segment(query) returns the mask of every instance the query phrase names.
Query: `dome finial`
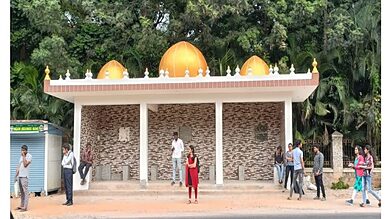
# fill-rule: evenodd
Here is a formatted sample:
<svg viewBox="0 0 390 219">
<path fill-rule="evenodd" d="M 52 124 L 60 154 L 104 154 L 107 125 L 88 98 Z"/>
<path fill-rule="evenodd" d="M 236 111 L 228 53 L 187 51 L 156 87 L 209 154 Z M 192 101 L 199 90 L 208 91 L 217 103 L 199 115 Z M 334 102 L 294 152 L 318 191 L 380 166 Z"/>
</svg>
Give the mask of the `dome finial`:
<svg viewBox="0 0 390 219">
<path fill-rule="evenodd" d="M 46 74 L 44 80 L 51 80 L 50 76 L 49 75 L 50 71 L 48 66 L 46 66 L 45 73 Z"/>
<path fill-rule="evenodd" d="M 319 73 L 317 69 L 317 62 L 315 57 L 312 63 L 313 68 L 312 73 Z"/>
</svg>

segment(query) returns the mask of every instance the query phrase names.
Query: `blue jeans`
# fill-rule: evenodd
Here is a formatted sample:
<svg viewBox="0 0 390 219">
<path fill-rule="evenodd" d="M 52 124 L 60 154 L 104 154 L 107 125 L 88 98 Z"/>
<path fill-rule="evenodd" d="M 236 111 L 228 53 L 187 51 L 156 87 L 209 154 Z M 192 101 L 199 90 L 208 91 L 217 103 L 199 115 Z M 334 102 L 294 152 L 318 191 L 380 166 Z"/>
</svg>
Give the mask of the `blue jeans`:
<svg viewBox="0 0 390 219">
<path fill-rule="evenodd" d="M 283 181 L 284 169 L 284 168 L 283 164 L 275 164 L 276 170 L 277 168 L 278 177 L 278 181 Z"/>
<path fill-rule="evenodd" d="M 182 175 L 182 169 L 181 158 L 172 158 L 173 169 L 172 180 L 174 182 L 175 182 L 176 176 L 176 168 L 180 169 L 179 170 L 179 174 L 180 182 L 183 182 Z"/>
<path fill-rule="evenodd" d="M 366 203 L 367 197 L 367 191 L 371 194 L 379 201 L 381 201 L 381 197 L 378 194 L 378 193 L 372 190 L 372 177 L 370 176 L 364 176 L 362 177 L 363 197 L 363 203 Z"/>
</svg>

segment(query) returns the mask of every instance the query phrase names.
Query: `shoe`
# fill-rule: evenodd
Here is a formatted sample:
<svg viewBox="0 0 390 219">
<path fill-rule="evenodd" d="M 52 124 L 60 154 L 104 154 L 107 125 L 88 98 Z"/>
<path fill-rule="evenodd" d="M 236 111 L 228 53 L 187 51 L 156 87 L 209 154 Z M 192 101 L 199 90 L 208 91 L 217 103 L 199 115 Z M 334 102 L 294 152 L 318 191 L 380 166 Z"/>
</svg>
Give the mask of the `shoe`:
<svg viewBox="0 0 390 219">
<path fill-rule="evenodd" d="M 370 203 L 369 199 L 366 199 L 366 205 L 370 205 Z"/>
<path fill-rule="evenodd" d="M 290 197 L 286 198 L 289 200 L 292 200 L 292 198 Z"/>
<path fill-rule="evenodd" d="M 171 185 L 172 187 L 175 183 L 173 180 L 171 183 Z"/>
<path fill-rule="evenodd" d="M 84 185 L 84 181 L 83 179 L 80 183 L 80 185 Z"/>
<path fill-rule="evenodd" d="M 322 199 L 321 197 L 321 201 L 326 201 L 326 197 L 323 197 Z"/>
<path fill-rule="evenodd" d="M 67 200 L 66 202 L 61 205 L 67 205 L 69 202 Z"/>
<path fill-rule="evenodd" d="M 28 210 L 24 208 L 22 208 L 18 211 L 21 212 L 26 212 Z"/>
<path fill-rule="evenodd" d="M 182 187 L 183 183 L 181 181 L 179 185 L 181 186 L 179 187 Z"/>
<path fill-rule="evenodd" d="M 299 201 L 301 201 L 303 199 L 300 197 L 296 199 Z"/>
<path fill-rule="evenodd" d="M 25 208 L 23 207 L 19 207 L 15 208 L 15 210 L 19 210 Z"/>
<path fill-rule="evenodd" d="M 66 205 L 69 206 L 74 205 L 72 204 L 74 203 L 70 202 Z"/>
<path fill-rule="evenodd" d="M 317 196 L 312 199 L 314 200 L 320 200 L 320 197 Z"/>
<path fill-rule="evenodd" d="M 379 202 L 378 205 L 378 207 L 381 207 L 381 202 Z"/>
<path fill-rule="evenodd" d="M 195 199 L 194 204 L 198 204 L 198 201 L 196 200 Z"/>
<path fill-rule="evenodd" d="M 360 203 L 360 205 L 359 203 L 360 207 L 365 207 L 364 203 Z"/>
<path fill-rule="evenodd" d="M 353 200 L 351 198 L 350 200 L 346 200 L 345 203 L 351 205 L 352 207 L 353 203 Z"/>
</svg>

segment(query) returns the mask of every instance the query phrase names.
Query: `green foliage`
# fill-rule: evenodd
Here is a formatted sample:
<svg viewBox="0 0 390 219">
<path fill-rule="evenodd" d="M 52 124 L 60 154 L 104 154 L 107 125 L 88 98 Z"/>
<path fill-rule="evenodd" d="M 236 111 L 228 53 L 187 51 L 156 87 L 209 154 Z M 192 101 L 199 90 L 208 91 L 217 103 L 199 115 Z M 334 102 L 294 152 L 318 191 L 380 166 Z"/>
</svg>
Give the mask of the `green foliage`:
<svg viewBox="0 0 390 219">
<path fill-rule="evenodd" d="M 100 68 L 111 59 L 116 59 L 126 67 L 132 77 L 140 77 L 147 67 L 152 76 L 157 76 L 160 59 L 169 46 L 182 40 L 190 41 L 203 52 L 212 74 L 225 76 L 228 65 L 233 72 L 236 65 L 242 65 L 246 59 L 254 55 L 260 56 L 269 64 L 278 64 L 281 74 L 288 73 L 292 63 L 298 72 L 306 72 L 311 66 L 312 58 L 317 58 L 320 81 L 318 89 L 306 100 L 302 103 L 293 104 L 293 121 L 296 138 L 328 139 L 328 134 L 336 130 L 340 131 L 347 137 L 359 139 L 364 138 L 374 145 L 380 145 L 381 113 L 381 58 L 380 54 L 381 42 L 381 6 L 379 0 L 310 0 L 251 1 L 247 0 L 212 1 L 208 0 L 126 1 L 122 0 L 110 1 L 84 0 L 65 1 L 53 0 L 11 0 L 11 102 L 12 118 L 44 118 L 64 124 L 68 120 L 66 127 L 72 127 L 72 114 L 70 104 L 47 97 L 42 91 L 44 65 L 49 65 L 52 72 L 52 78 L 57 78 L 69 68 L 72 78 L 82 78 L 87 68 L 91 69 L 95 77 Z"/>
<path fill-rule="evenodd" d="M 349 187 L 349 185 L 343 181 L 344 180 L 340 177 L 338 181 L 339 182 L 333 183 L 332 184 L 331 189 L 337 190 L 342 189 L 348 189 Z"/>
</svg>

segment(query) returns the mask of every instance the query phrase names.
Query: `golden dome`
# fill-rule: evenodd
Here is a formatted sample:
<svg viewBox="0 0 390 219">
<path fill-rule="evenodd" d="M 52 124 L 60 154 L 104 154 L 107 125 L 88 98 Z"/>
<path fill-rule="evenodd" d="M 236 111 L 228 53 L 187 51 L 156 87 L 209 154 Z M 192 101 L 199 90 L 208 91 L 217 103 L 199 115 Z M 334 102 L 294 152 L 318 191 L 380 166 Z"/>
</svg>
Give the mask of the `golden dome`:
<svg viewBox="0 0 390 219">
<path fill-rule="evenodd" d="M 97 79 L 104 79 L 105 77 L 105 72 L 108 71 L 109 73 L 109 78 L 112 79 L 122 79 L 123 77 L 123 73 L 125 70 L 125 69 L 122 64 L 121 64 L 115 60 L 111 60 L 102 67 L 98 74 Z"/>
<path fill-rule="evenodd" d="M 254 55 L 255 56 L 250 57 L 244 64 L 241 69 L 240 74 L 243 76 L 247 75 L 247 71 L 250 67 L 252 70 L 252 75 L 260 76 L 261 75 L 269 75 L 269 68 L 267 64 L 260 58 L 258 56 Z"/>
<path fill-rule="evenodd" d="M 199 68 L 203 68 L 203 76 L 207 75 L 206 74 L 207 63 L 202 53 L 194 46 L 188 42 L 182 41 L 175 44 L 168 49 L 163 56 L 160 62 L 159 69 L 164 71 L 168 70 L 169 74 L 169 77 L 185 77 L 185 70 L 188 69 L 191 77 L 197 77 Z"/>
</svg>

